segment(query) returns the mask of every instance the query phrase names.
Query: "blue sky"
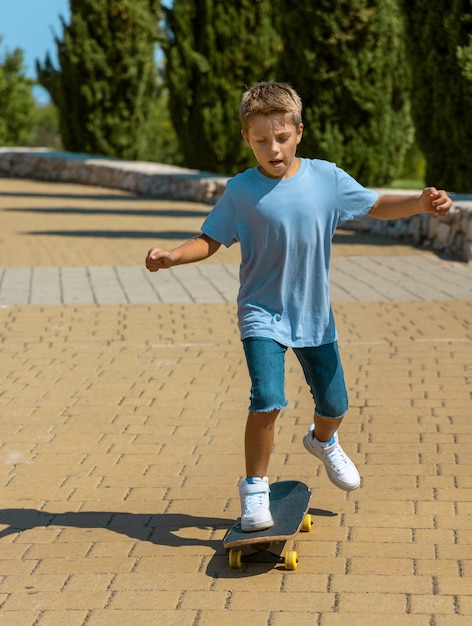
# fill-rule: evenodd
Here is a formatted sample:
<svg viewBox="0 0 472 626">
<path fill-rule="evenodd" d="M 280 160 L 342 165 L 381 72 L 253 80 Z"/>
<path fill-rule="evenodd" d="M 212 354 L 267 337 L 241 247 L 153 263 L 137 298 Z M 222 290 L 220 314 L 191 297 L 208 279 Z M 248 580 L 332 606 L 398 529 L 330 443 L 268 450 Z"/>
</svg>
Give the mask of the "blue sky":
<svg viewBox="0 0 472 626">
<path fill-rule="evenodd" d="M 56 48 L 54 40 L 54 34 L 61 35 L 62 31 L 60 14 L 69 22 L 69 0 L 14 0 L 10 2 L 6 0 L 0 0 L 0 34 L 2 41 L 0 45 L 0 57 L 4 56 L 5 51 L 11 51 L 17 48 L 23 49 L 25 72 L 30 78 L 36 78 L 35 65 L 35 59 L 43 61 L 48 51 L 56 63 Z M 43 103 L 49 101 L 48 93 L 40 87 L 35 87 L 34 94 L 37 101 Z"/>
<path fill-rule="evenodd" d="M 68 24 L 70 20 L 69 0 L 12 0 L 0 0 L 0 36 L 2 40 L 0 44 L 0 59 L 4 56 L 5 52 L 19 48 L 23 50 L 25 71 L 28 77 L 36 80 L 35 59 L 43 62 L 48 51 L 53 61 L 57 66 L 56 45 L 54 39 L 55 35 L 62 37 L 61 15 Z M 41 104 L 45 104 L 50 101 L 49 93 L 41 87 L 37 86 L 33 90 L 36 101 Z M 166 0 L 162 4 L 172 7 L 172 0 Z M 160 52 L 156 51 L 156 60 Z"/>
</svg>

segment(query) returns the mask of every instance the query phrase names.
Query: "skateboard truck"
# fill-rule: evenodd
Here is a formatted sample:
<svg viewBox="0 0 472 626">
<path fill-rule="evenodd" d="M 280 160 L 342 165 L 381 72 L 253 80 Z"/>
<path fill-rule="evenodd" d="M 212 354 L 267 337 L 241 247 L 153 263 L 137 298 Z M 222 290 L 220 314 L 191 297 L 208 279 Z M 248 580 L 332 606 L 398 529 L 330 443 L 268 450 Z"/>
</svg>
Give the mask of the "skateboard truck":
<svg viewBox="0 0 472 626">
<path fill-rule="evenodd" d="M 278 554 L 270 550 L 272 543 L 258 544 L 253 545 L 254 551 L 248 554 L 244 554 L 243 550 L 234 548 L 230 549 L 228 555 L 228 560 L 229 566 L 233 569 L 240 569 L 244 563 L 280 564 L 284 564 L 286 570 L 296 570 L 298 562 L 298 553 L 293 550 L 286 551 L 283 555 L 281 553 L 285 542 L 274 542 L 280 544 L 280 550 Z"/>
</svg>

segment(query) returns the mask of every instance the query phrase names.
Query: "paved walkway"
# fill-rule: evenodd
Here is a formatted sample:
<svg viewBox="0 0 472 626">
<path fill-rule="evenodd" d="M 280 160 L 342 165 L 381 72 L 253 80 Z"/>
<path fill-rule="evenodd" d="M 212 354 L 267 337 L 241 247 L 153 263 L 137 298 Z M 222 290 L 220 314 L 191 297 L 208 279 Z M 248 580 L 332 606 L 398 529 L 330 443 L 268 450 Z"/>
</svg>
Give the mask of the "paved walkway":
<svg viewBox="0 0 472 626">
<path fill-rule="evenodd" d="M 310 421 L 311 402 L 297 363 L 288 355 L 286 391 L 291 404 L 280 418 L 270 470 L 271 480 L 298 478 L 311 484 L 315 528 L 294 541 L 301 559 L 296 573 L 257 565 L 238 571 L 229 569 L 220 541 L 238 513 L 237 485 L 243 473 L 242 441 L 248 382 L 235 321 L 234 297 L 237 287 L 237 249 L 223 250 L 207 262 L 150 275 L 141 269 L 144 256 L 153 243 L 176 245 L 197 231 L 208 206 L 157 201 L 97 188 L 2 179 L 0 183 L 0 363 L 3 383 L 0 393 L 0 624 L 7 626 L 105 626 L 138 625 L 231 626 L 249 621 L 256 626 L 360 626 L 469 626 L 472 620 L 472 427 L 470 422 L 472 366 L 472 267 L 388 241 L 342 232 L 336 234 L 331 287 L 352 406 L 340 433 L 345 448 L 358 465 L 363 479 L 361 489 L 347 495 L 331 485 L 317 463 L 304 452 L 301 440 Z"/>
<path fill-rule="evenodd" d="M 201 264 L 169 269 L 158 276 L 149 273 L 143 266 L 32 267 L 24 268 L 0 268 L 0 306 L 11 306 L 31 304 L 135 304 L 180 303 L 233 303 L 237 297 L 239 265 L 235 264 Z M 472 272 L 470 266 L 443 262 L 432 256 L 417 256 L 413 265 L 409 256 L 379 257 L 378 256 L 334 258 L 331 271 L 331 294 L 333 302 L 373 302 L 465 299 L 472 299 Z"/>
</svg>

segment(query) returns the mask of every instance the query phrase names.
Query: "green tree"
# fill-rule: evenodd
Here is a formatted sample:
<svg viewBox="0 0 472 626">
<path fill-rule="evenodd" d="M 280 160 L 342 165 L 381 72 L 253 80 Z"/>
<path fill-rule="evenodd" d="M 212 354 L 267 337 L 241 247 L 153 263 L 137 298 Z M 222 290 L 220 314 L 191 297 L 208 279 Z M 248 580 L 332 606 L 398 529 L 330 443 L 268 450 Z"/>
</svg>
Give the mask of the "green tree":
<svg viewBox="0 0 472 626">
<path fill-rule="evenodd" d="M 335 161 L 366 185 L 385 185 L 400 174 L 405 153 L 412 143 L 413 136 L 408 97 L 409 77 L 405 69 L 402 20 L 396 0 L 340 0 L 334 3 L 330 0 L 301 3 L 279 3 L 281 19 L 280 30 L 285 48 L 280 58 L 280 75 L 300 93 L 305 106 L 304 118 L 305 130 L 299 154 Z"/>
<path fill-rule="evenodd" d="M 163 45 L 166 60 L 165 73 L 169 94 L 170 113 L 179 142 L 184 164 L 189 167 L 227 174 L 231 174 L 253 163 L 250 152 L 241 139 L 238 112 L 241 96 L 245 86 L 257 81 L 274 79 L 280 44 L 279 38 L 273 24 L 274 14 L 273 3 L 269 0 L 236 0 L 230 3 L 224 0 L 174 0 L 172 7 L 165 10 L 167 35 Z"/>
<path fill-rule="evenodd" d="M 172 123 L 170 117 L 168 101 L 168 93 L 165 88 L 161 88 L 153 102 L 146 124 L 148 141 L 141 158 L 145 160 L 178 165 L 182 164 L 182 157 L 179 150 L 177 137 Z"/>
<path fill-rule="evenodd" d="M 458 192 L 470 192 L 472 188 L 472 161 L 471 157 L 472 129 L 472 6 L 471 0 L 452 0 L 446 3 L 439 0 L 400 0 L 405 17 L 407 37 L 407 48 L 412 74 L 412 112 L 415 124 L 417 140 L 426 160 L 426 183 Z"/>
<path fill-rule="evenodd" d="M 9 146 L 20 146 L 26 144 L 30 138 L 35 122 L 35 106 L 32 91 L 33 81 L 26 77 L 23 66 L 23 53 L 19 48 L 10 53 L 6 52 L 0 59 L 0 145 Z"/>
<path fill-rule="evenodd" d="M 470 42 L 466 45 L 462 46 L 458 46 L 457 51 L 457 55 L 459 67 L 464 78 L 468 81 L 472 81 L 472 34 L 469 34 L 468 41 Z"/>
<path fill-rule="evenodd" d="M 65 149 L 133 159 L 141 158 L 148 145 L 147 128 L 146 122 L 155 96 L 157 72 L 154 56 L 157 39 L 160 8 L 158 0 L 70 0 L 71 18 L 69 26 L 62 18 L 63 38 L 56 40 L 60 70 L 54 67 L 48 54 L 43 64 L 36 63 L 39 83 L 47 89 L 59 111 L 61 137 Z"/>
<path fill-rule="evenodd" d="M 36 105 L 36 120 L 32 135 L 27 145 L 34 147 L 46 147 L 56 149 L 62 149 L 62 145 L 59 132 L 59 118 L 57 109 L 54 104 L 50 103 L 46 105 Z"/>
</svg>

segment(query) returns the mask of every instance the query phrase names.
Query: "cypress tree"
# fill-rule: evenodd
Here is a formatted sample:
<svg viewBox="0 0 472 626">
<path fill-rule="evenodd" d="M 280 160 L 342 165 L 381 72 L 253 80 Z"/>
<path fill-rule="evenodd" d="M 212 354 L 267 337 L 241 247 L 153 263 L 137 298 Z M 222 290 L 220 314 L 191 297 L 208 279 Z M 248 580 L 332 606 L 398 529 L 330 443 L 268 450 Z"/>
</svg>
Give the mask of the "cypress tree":
<svg viewBox="0 0 472 626">
<path fill-rule="evenodd" d="M 174 125 L 185 165 L 202 170 L 231 174 L 253 163 L 250 152 L 241 140 L 238 113 L 241 96 L 245 86 L 257 81 L 274 79 L 279 46 L 279 38 L 273 26 L 273 3 L 268 0 L 236 0 L 230 3 L 223 0 L 174 0 L 172 8 L 166 10 L 167 37 L 164 43 L 164 51 L 166 59 L 166 80 L 169 91 L 170 114 Z"/>
<path fill-rule="evenodd" d="M 39 81 L 49 92 L 59 111 L 61 137 L 65 149 L 132 159 L 138 158 L 147 148 L 146 120 L 149 113 L 156 84 L 156 67 L 154 57 L 160 8 L 157 0 L 70 0 L 71 18 L 69 25 L 62 19 L 63 39 L 56 38 L 60 70 L 54 67 L 48 54 L 43 64 L 36 64 Z"/>
<path fill-rule="evenodd" d="M 452 0 L 446 3 L 440 0 L 402 0 L 401 4 L 405 17 L 407 37 L 407 48 L 412 74 L 412 110 L 418 144 L 426 159 L 426 183 L 458 192 L 470 192 L 472 188 L 472 161 L 471 157 L 472 129 L 472 6 L 471 0 Z"/>
<path fill-rule="evenodd" d="M 8 146 L 23 145 L 30 139 L 35 121 L 35 106 L 32 91 L 33 81 L 26 77 L 23 65 L 23 54 L 20 49 L 16 49 L 11 52 L 6 52 L 0 59 L 0 145 Z"/>
<path fill-rule="evenodd" d="M 305 108 L 304 116 L 305 130 L 299 154 L 334 161 L 367 186 L 384 185 L 399 175 L 405 154 L 412 142 L 412 126 L 409 112 L 408 89 L 408 74 L 405 70 L 402 21 L 396 0 L 340 0 L 334 4 L 331 0 L 317 0 L 311 3 L 297 4 L 279 3 L 282 20 L 280 26 L 284 47 L 280 63 L 280 76 L 300 92 Z"/>
</svg>

